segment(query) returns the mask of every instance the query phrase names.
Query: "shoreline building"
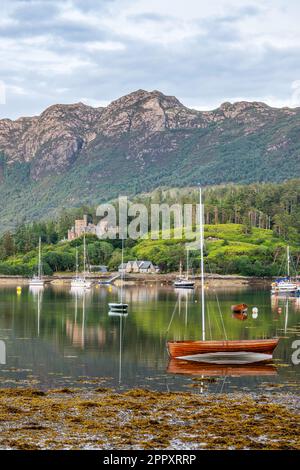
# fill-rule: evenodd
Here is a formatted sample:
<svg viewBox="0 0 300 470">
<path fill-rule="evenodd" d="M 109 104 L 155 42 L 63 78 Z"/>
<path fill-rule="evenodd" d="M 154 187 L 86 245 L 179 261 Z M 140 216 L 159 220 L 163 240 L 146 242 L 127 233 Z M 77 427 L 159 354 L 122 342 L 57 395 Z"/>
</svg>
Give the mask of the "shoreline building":
<svg viewBox="0 0 300 470">
<path fill-rule="evenodd" d="M 67 239 L 70 241 L 76 239 L 80 237 L 84 234 L 92 234 L 104 239 L 108 237 L 111 233 L 118 234 L 118 226 L 115 227 L 108 223 L 108 222 L 105 218 L 99 221 L 97 225 L 92 223 L 88 222 L 88 216 L 85 214 L 82 219 L 76 219 L 74 225 L 68 231 L 68 235 Z"/>
<path fill-rule="evenodd" d="M 155 265 L 150 261 L 146 260 L 135 260 L 133 261 L 129 261 L 120 265 L 119 264 L 118 271 L 120 273 L 150 273 L 154 274 L 155 273 L 159 273 L 160 271 L 159 267 Z"/>
<path fill-rule="evenodd" d="M 70 241 L 80 237 L 85 233 L 86 234 L 97 234 L 97 227 L 94 223 L 89 223 L 87 219 L 87 215 L 85 214 L 82 219 L 76 219 L 73 227 L 70 227 L 72 228 L 68 230 L 68 240 Z"/>
</svg>

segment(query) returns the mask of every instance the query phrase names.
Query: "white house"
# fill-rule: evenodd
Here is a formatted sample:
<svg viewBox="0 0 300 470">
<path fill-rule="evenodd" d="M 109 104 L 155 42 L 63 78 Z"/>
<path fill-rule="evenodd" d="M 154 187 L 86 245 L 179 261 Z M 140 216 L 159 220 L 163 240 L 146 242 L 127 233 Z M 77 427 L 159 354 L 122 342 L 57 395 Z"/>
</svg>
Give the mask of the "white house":
<svg viewBox="0 0 300 470">
<path fill-rule="evenodd" d="M 129 261 L 120 265 L 119 264 L 118 270 L 121 274 L 121 272 L 126 273 L 158 273 L 159 271 L 159 267 L 154 265 L 151 261 L 145 260 L 137 260 L 133 261 Z"/>
</svg>

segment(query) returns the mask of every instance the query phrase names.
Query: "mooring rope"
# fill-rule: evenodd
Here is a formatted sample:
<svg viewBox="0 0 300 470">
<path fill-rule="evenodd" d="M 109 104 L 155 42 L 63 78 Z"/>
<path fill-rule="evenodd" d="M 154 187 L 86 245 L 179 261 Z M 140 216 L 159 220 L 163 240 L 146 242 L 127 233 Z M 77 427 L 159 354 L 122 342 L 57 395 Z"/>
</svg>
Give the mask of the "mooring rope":
<svg viewBox="0 0 300 470">
<path fill-rule="evenodd" d="M 177 298 L 177 300 L 173 310 L 172 314 L 168 327 L 166 331 L 166 336 L 168 333 L 171 325 L 176 311 L 179 301 L 179 297 L 180 293 Z"/>
</svg>

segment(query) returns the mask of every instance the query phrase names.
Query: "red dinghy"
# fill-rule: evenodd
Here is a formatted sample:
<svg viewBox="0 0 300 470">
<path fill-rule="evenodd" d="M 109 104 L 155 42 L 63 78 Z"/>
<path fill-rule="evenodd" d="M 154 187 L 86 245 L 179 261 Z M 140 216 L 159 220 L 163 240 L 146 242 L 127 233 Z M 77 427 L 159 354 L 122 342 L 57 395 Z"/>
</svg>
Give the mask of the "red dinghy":
<svg viewBox="0 0 300 470">
<path fill-rule="evenodd" d="M 232 312 L 237 313 L 247 313 L 248 307 L 248 305 L 243 303 L 244 304 L 240 304 L 231 306 L 231 308 Z"/>
</svg>

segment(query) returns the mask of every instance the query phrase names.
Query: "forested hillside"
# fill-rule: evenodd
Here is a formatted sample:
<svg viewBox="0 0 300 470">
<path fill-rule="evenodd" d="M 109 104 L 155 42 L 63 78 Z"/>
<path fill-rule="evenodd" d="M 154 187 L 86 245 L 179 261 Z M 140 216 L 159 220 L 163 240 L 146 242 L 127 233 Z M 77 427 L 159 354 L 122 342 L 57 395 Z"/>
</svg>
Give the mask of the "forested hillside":
<svg viewBox="0 0 300 470">
<path fill-rule="evenodd" d="M 285 261 L 286 245 L 291 244 L 292 263 L 294 272 L 299 271 L 300 249 L 300 188 L 299 179 L 279 184 L 257 184 L 242 186 L 225 186 L 209 187 L 204 189 L 205 214 L 205 237 L 206 241 L 205 264 L 207 270 L 222 274 L 235 274 L 265 276 L 277 275 L 285 272 Z M 60 271 L 73 271 L 75 267 L 75 247 L 80 246 L 80 258 L 82 264 L 82 238 L 71 241 L 61 241 L 67 236 L 67 231 L 74 223 L 75 219 L 87 213 L 90 221 L 98 222 L 94 207 L 85 206 L 80 208 L 69 210 L 62 210 L 60 216 L 55 219 L 31 224 L 21 224 L 14 232 L 6 231 L 0 240 L 0 273 L 31 275 L 36 268 L 38 237 L 42 238 L 44 273 L 50 274 Z M 185 259 L 185 240 L 135 240 L 127 239 L 125 245 L 125 260 L 134 259 L 149 259 L 160 266 L 162 273 L 177 270 L 180 261 Z M 94 264 L 106 264 L 112 270 L 116 270 L 121 261 L 120 240 L 100 240 L 95 236 L 87 236 L 89 263 Z M 150 203 L 197 203 L 199 195 L 198 188 L 171 188 L 156 190 L 152 193 L 138 195 L 131 201 L 142 202 L 150 209 Z M 199 255 L 198 250 L 191 252 L 191 266 L 196 272 L 199 266 Z"/>
<path fill-rule="evenodd" d="M 187 108 L 174 97 L 165 95 L 157 91 L 150 92 L 139 90 L 114 101 L 107 108 L 93 108 L 80 103 L 69 105 L 52 105 L 39 116 L 12 121 L 8 119 L 0 119 L 0 196 L 2 203 L 0 210 L 2 230 L 14 228 L 25 220 L 30 221 L 49 218 L 58 215 L 62 207 L 77 207 L 83 204 L 95 205 L 122 194 L 133 195 L 153 190 L 158 187 L 184 187 L 196 185 L 213 185 L 225 183 L 277 182 L 300 177 L 300 108 L 272 108 L 263 103 L 253 102 L 224 103 L 217 109 L 203 112 Z"/>
</svg>

